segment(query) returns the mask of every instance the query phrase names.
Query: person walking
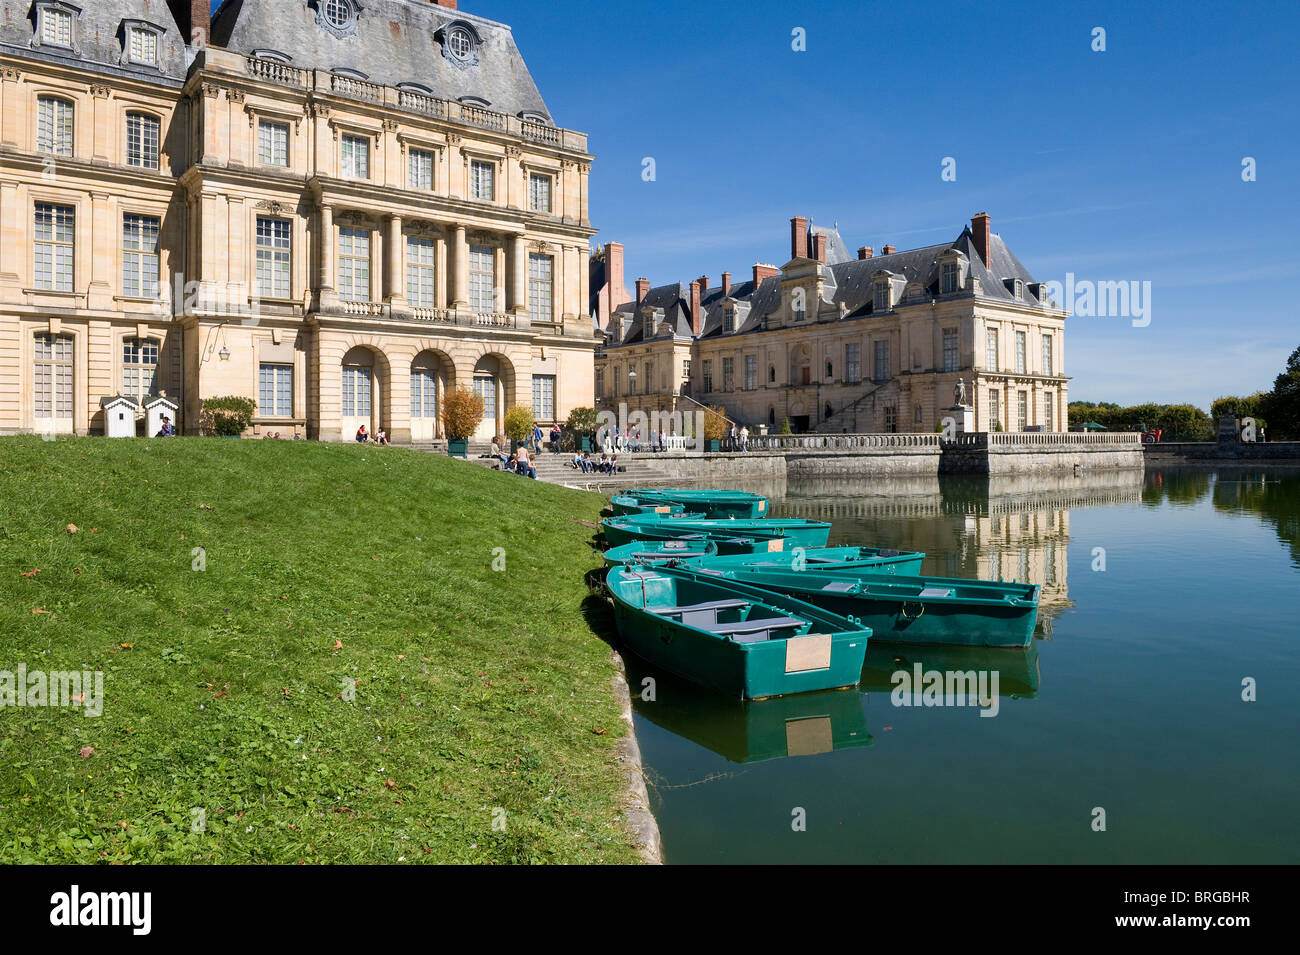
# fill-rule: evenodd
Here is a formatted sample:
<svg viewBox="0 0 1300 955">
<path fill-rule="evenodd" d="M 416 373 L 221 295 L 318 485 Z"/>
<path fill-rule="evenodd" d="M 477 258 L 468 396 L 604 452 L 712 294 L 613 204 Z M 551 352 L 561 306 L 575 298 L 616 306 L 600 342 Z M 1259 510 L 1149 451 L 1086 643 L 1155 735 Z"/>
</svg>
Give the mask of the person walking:
<svg viewBox="0 0 1300 955">
<path fill-rule="evenodd" d="M 729 433 L 728 450 L 731 451 L 735 451 L 737 447 L 737 431 L 734 421 L 730 427 Z"/>
<path fill-rule="evenodd" d="M 750 434 L 747 424 L 741 427 L 740 438 L 742 452 L 747 452 L 748 448 L 749 434 Z"/>
</svg>

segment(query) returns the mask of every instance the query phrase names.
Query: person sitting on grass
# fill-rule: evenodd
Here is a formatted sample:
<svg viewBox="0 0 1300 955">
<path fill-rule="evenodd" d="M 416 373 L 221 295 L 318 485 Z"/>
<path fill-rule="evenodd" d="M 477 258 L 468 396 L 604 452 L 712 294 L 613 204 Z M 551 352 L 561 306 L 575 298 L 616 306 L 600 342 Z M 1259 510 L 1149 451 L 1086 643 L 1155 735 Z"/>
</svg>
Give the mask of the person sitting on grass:
<svg viewBox="0 0 1300 955">
<path fill-rule="evenodd" d="M 522 475 L 526 475 L 531 478 L 536 479 L 537 476 L 535 467 L 532 466 L 527 448 L 522 445 L 517 452 L 517 472 Z"/>
<path fill-rule="evenodd" d="M 376 443 L 380 445 L 389 445 L 390 443 L 386 431 L 382 428 L 378 430 L 376 437 Z"/>
<path fill-rule="evenodd" d="M 366 443 L 369 439 L 369 435 L 365 424 L 362 424 L 357 430 L 355 438 L 356 442 L 361 443 Z"/>
</svg>

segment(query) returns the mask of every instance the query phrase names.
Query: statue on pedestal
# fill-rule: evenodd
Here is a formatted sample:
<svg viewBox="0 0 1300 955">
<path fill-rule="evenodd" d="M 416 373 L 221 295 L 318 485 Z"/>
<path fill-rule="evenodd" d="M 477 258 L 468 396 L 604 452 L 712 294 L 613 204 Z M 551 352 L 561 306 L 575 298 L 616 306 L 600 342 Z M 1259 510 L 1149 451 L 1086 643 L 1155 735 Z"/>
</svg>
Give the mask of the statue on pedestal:
<svg viewBox="0 0 1300 955">
<path fill-rule="evenodd" d="M 966 405 L 966 385 L 964 379 L 959 379 L 954 388 L 954 406 L 961 407 Z"/>
</svg>

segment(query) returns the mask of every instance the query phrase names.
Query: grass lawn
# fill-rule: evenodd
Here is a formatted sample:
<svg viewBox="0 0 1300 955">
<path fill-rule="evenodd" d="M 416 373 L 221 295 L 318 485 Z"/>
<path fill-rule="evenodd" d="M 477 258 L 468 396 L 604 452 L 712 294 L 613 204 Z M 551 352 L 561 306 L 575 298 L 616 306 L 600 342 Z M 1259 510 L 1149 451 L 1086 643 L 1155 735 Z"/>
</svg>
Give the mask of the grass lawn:
<svg viewBox="0 0 1300 955">
<path fill-rule="evenodd" d="M 412 450 L 313 442 L 19 437 L 0 440 L 0 671 L 103 670 L 103 714 L 96 719 L 75 708 L 0 707 L 0 862 L 493 862 L 637 862 L 623 826 L 614 745 L 625 729 L 612 696 L 610 651 L 583 620 L 584 572 L 601 564 L 589 544 L 603 499 Z"/>
</svg>

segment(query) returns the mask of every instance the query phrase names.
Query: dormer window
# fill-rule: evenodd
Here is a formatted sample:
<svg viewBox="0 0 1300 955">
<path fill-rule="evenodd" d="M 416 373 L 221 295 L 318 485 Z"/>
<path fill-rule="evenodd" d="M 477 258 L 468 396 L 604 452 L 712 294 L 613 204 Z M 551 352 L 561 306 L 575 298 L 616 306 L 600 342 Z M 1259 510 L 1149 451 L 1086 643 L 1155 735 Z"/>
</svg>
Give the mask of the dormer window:
<svg viewBox="0 0 1300 955">
<path fill-rule="evenodd" d="M 647 310 L 643 315 L 643 326 L 642 333 L 643 339 L 649 339 L 653 337 L 654 333 L 654 315 L 652 311 Z"/>
<path fill-rule="evenodd" d="M 736 329 L 736 312 L 734 306 L 725 306 L 723 316 L 724 333 L 729 334 L 734 333 Z"/>
<path fill-rule="evenodd" d="M 127 31 L 128 38 L 127 49 L 127 55 L 130 63 L 156 67 L 158 59 L 158 34 L 155 30 L 142 26 L 130 26 Z"/>
<path fill-rule="evenodd" d="M 453 65 L 460 68 L 467 68 L 477 65 L 480 39 L 476 31 L 467 21 L 455 21 L 444 26 L 435 32 L 435 37 L 441 44 L 443 56 Z"/>
<path fill-rule="evenodd" d="M 43 45 L 56 46 L 70 49 L 72 45 L 72 29 L 74 13 L 79 10 L 59 4 L 49 4 L 38 7 L 39 20 L 38 25 L 39 44 Z"/>
<path fill-rule="evenodd" d="M 447 49 L 454 57 L 462 61 L 468 59 L 474 48 L 473 39 L 468 30 L 462 27 L 456 27 L 449 31 L 447 37 Z"/>
<path fill-rule="evenodd" d="M 340 38 L 351 36 L 356 33 L 357 8 L 354 0 L 315 0 L 317 12 L 317 23 L 328 32 Z"/>
<path fill-rule="evenodd" d="M 940 273 L 939 294 L 943 295 L 956 294 L 965 288 L 969 264 L 964 254 L 957 250 L 949 249 L 939 255 Z"/>
<path fill-rule="evenodd" d="M 876 282 L 874 288 L 874 301 L 873 303 L 874 311 L 878 312 L 887 311 L 892 308 L 892 285 L 888 280 Z"/>
<path fill-rule="evenodd" d="M 958 264 L 954 261 L 946 262 L 942 265 L 941 294 L 951 294 L 956 292 L 958 287 Z"/>
</svg>

